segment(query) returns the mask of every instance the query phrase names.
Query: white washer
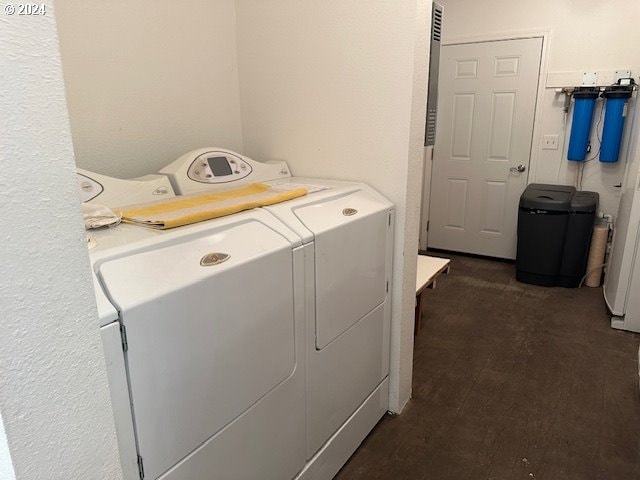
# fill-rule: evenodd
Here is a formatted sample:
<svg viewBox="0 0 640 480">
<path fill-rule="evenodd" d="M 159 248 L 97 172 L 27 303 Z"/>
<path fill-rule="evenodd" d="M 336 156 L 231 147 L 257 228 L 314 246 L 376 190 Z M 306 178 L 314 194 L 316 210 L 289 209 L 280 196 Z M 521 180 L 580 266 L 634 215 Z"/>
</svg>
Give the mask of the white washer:
<svg viewBox="0 0 640 480">
<path fill-rule="evenodd" d="M 168 231 L 159 231 L 128 225 L 92 232 L 96 245 L 90 254 L 123 468 L 127 479 L 157 479 L 168 480 L 217 479 L 291 479 L 305 466 L 305 451 L 304 250 L 298 237 L 266 210 L 255 210 Z"/>
<path fill-rule="evenodd" d="M 290 177 L 287 168 L 260 163 L 231 151 L 214 148 L 207 148 L 189 152 L 160 172 L 168 174 L 177 195 L 258 181 L 249 174 L 242 174 L 243 170 L 260 171 L 273 166 L 266 178 L 273 178 L 272 184 L 303 184 L 309 188 L 309 195 L 266 208 L 300 236 L 305 250 L 307 390 L 307 464 L 298 479 L 331 479 L 388 409 L 390 302 L 394 216 L 393 205 L 369 186 L 357 183 Z M 245 165 L 244 169 L 234 169 L 233 165 Z"/>
</svg>

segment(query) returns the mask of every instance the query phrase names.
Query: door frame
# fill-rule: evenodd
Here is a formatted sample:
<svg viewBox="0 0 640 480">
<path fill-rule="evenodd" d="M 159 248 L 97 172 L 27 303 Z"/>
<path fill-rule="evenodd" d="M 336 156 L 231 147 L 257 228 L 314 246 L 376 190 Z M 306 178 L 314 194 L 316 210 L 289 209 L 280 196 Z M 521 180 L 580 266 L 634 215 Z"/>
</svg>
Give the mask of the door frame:
<svg viewBox="0 0 640 480">
<path fill-rule="evenodd" d="M 548 57 L 549 41 L 552 35 L 550 30 L 536 30 L 532 31 L 525 31 L 455 37 L 442 42 L 442 47 L 454 45 L 534 38 L 542 38 L 542 45 L 534 118 L 530 149 L 530 157 L 527 178 L 527 185 L 536 177 L 539 157 L 539 148 L 533 148 L 539 145 L 542 127 L 541 123 L 548 70 Z M 427 226 L 429 222 L 431 198 L 431 184 L 433 160 L 433 147 L 425 148 L 423 183 L 423 189 L 419 238 L 419 251 L 423 252 L 427 250 L 428 236 Z"/>
</svg>

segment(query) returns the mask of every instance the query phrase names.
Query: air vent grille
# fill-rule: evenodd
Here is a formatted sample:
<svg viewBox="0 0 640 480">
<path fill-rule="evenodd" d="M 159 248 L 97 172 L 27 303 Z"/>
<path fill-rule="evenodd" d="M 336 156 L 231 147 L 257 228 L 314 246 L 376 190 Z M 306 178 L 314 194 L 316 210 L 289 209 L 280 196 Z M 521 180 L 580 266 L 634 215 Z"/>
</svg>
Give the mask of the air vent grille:
<svg viewBox="0 0 640 480">
<path fill-rule="evenodd" d="M 425 141 L 425 145 L 434 145 L 435 143 L 436 127 L 436 123 L 437 117 L 435 108 L 430 108 L 427 113 L 426 136 Z"/>
<path fill-rule="evenodd" d="M 425 146 L 431 146 L 435 143 L 437 116 L 437 101 L 438 81 L 441 40 L 443 16 L 443 7 L 437 3 L 433 3 L 431 29 L 430 54 L 427 107 L 425 127 Z"/>
<path fill-rule="evenodd" d="M 440 42 L 441 40 L 442 18 L 442 9 L 435 5 L 434 6 L 433 12 L 432 35 L 432 40 Z"/>
</svg>

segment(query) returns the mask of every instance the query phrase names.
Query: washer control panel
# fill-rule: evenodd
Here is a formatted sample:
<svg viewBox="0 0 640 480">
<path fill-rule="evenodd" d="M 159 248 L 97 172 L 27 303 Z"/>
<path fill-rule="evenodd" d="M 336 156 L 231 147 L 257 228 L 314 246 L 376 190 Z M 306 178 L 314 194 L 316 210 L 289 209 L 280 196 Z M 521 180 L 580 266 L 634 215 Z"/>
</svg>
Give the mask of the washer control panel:
<svg viewBox="0 0 640 480">
<path fill-rule="evenodd" d="M 188 169 L 187 174 L 190 179 L 198 182 L 214 184 L 232 182 L 243 178 L 249 175 L 252 171 L 251 165 L 240 157 L 226 152 L 222 152 L 211 151 L 202 154 L 196 157 L 190 165 Z"/>
<path fill-rule="evenodd" d="M 132 179 L 121 179 L 83 170 L 78 168 L 77 177 L 80 194 L 81 202 L 97 203 L 111 208 L 156 201 L 175 197 L 169 178 L 163 175 L 148 175 Z"/>
<path fill-rule="evenodd" d="M 196 149 L 186 153 L 160 170 L 161 174 L 166 175 L 171 182 L 174 192 L 178 195 L 194 194 L 199 192 L 223 190 L 233 186 L 240 186 L 251 183 L 265 182 L 287 178 L 291 176 L 288 166 L 285 161 L 269 161 L 265 162 L 257 161 L 234 151 L 216 147 L 205 147 Z"/>
</svg>

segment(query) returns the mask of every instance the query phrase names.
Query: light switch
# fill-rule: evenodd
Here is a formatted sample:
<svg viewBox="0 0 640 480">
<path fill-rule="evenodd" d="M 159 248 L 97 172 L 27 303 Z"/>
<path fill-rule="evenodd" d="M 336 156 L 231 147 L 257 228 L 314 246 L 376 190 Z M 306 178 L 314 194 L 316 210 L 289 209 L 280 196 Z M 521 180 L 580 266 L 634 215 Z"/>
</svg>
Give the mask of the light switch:
<svg viewBox="0 0 640 480">
<path fill-rule="evenodd" d="M 542 149 L 549 150 L 557 150 L 559 147 L 559 135 L 555 135 L 552 134 L 543 136 Z"/>
</svg>

